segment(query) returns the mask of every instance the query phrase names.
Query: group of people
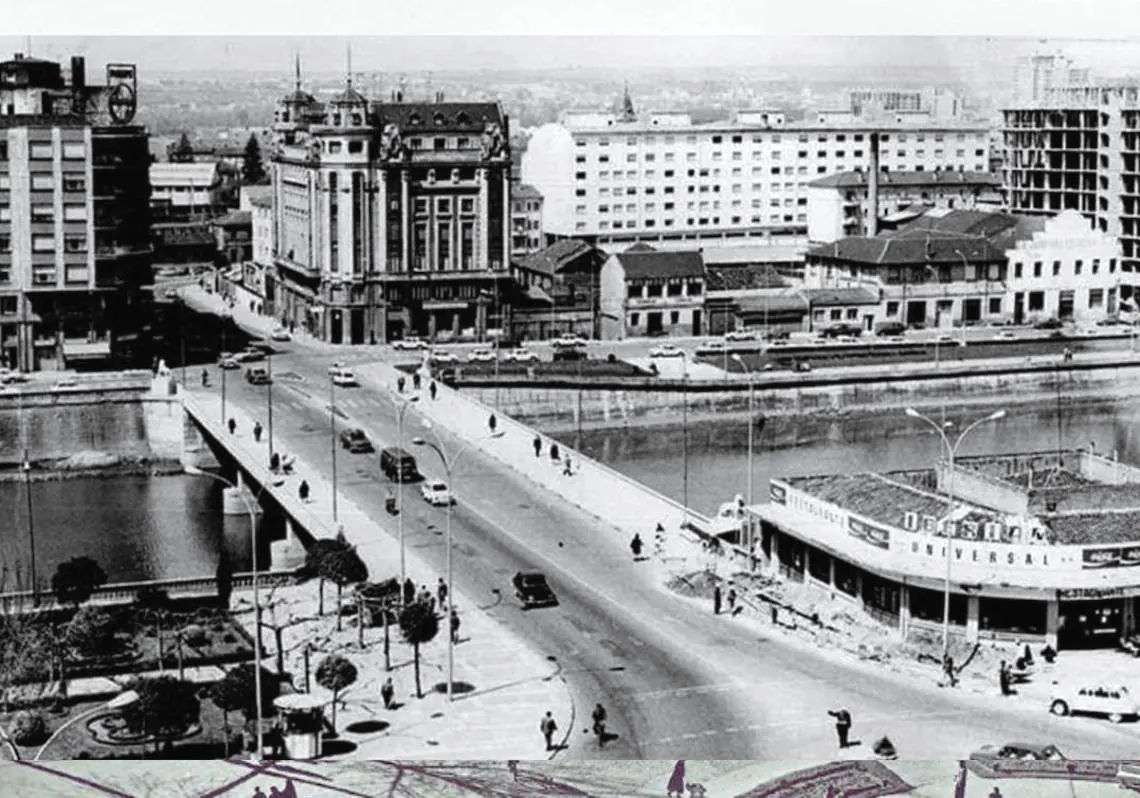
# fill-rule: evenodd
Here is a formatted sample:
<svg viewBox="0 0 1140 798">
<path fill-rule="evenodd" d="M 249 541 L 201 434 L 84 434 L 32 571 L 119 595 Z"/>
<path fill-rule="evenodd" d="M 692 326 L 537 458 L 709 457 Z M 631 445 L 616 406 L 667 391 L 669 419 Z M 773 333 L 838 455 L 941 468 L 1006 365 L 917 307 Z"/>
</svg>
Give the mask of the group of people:
<svg viewBox="0 0 1140 798">
<path fill-rule="evenodd" d="M 853 745 L 859 745 L 859 743 L 850 741 L 850 731 L 853 723 L 851 714 L 845 707 L 834 710 L 829 710 L 828 714 L 835 720 L 835 726 L 840 749 L 845 749 Z M 898 751 L 890 739 L 885 735 L 872 745 L 872 751 L 876 756 L 886 759 L 897 759 Z"/>
</svg>

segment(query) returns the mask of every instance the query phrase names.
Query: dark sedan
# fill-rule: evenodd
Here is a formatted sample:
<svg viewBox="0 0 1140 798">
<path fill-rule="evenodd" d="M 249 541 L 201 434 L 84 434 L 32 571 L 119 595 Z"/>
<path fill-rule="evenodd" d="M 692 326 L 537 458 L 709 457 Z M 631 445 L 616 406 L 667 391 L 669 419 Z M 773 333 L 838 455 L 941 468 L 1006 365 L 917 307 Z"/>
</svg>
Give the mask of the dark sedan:
<svg viewBox="0 0 1140 798">
<path fill-rule="evenodd" d="M 522 604 L 524 609 L 529 609 L 537 607 L 558 606 L 559 602 L 549 585 L 544 574 L 537 572 L 517 572 L 512 580 L 516 596 Z"/>
<path fill-rule="evenodd" d="M 350 428 L 341 432 L 339 437 L 342 446 L 351 453 L 370 453 L 374 451 L 374 447 L 367 435 L 363 430 L 356 428 Z"/>
</svg>

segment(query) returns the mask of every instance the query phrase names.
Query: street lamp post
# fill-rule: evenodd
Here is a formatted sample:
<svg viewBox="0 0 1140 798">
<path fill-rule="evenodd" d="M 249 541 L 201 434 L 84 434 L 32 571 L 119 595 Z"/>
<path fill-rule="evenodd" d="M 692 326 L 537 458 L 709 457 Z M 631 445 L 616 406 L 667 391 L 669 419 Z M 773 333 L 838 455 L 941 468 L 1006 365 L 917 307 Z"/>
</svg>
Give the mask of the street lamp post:
<svg viewBox="0 0 1140 798">
<path fill-rule="evenodd" d="M 425 419 L 421 422 L 427 429 L 432 430 L 435 442 L 419 437 L 412 438 L 413 445 L 429 447 L 436 452 L 444 466 L 448 488 L 451 494 L 446 513 L 446 543 L 447 597 L 446 622 L 450 623 L 454 605 L 452 510 L 454 503 L 454 481 L 455 465 L 468 448 L 462 449 L 449 458 L 443 448 L 429 421 Z M 454 636 L 448 633 L 448 644 L 447 698 L 450 703 L 453 699 L 454 665 Z M 496 437 L 495 432 L 490 437 Z"/>
<path fill-rule="evenodd" d="M 943 661 L 948 653 L 949 643 L 951 572 L 952 565 L 952 552 L 953 531 L 956 526 L 953 519 L 955 496 L 955 461 L 959 447 L 967 435 L 974 429 L 982 424 L 1002 419 L 1006 414 L 1006 410 L 999 410 L 968 425 L 958 436 L 952 445 L 946 434 L 945 425 L 941 425 L 911 407 L 906 407 L 905 414 L 909 417 L 923 421 L 933 428 L 939 435 L 948 455 L 949 475 L 948 486 L 949 508 L 946 520 L 949 522 L 945 529 L 946 539 L 946 551 L 944 595 L 942 649 Z"/>
<path fill-rule="evenodd" d="M 400 584 L 402 588 L 406 580 L 406 562 L 405 537 L 402 502 L 403 490 L 403 468 L 397 468 L 397 515 L 399 535 L 400 557 Z M 414 395 L 404 399 L 400 399 L 394 395 L 387 394 L 392 397 L 394 402 L 398 402 L 397 420 L 398 448 L 403 446 L 404 415 L 412 403 L 419 402 L 419 396 Z"/>
<path fill-rule="evenodd" d="M 688 463 L 687 389 L 688 365 L 686 353 L 682 360 L 682 395 L 683 429 L 682 454 L 683 462 L 683 524 L 687 523 L 689 509 L 688 490 L 689 486 Z"/>
<path fill-rule="evenodd" d="M 273 414 L 273 400 L 272 387 L 273 383 L 272 360 L 272 352 L 267 352 L 267 381 L 266 385 L 267 389 L 267 425 L 269 458 L 272 460 L 274 453 Z"/>
<path fill-rule="evenodd" d="M 746 365 L 739 354 L 733 354 L 732 358 L 747 370 L 749 384 L 748 427 L 747 483 L 747 502 L 750 507 L 753 503 L 753 487 L 754 479 L 753 475 L 754 453 L 754 434 L 753 430 L 754 426 L 755 372 Z"/>
<path fill-rule="evenodd" d="M 25 491 L 28 520 L 28 525 L 30 552 L 31 574 L 30 573 L 33 601 L 33 606 L 38 607 L 40 599 L 38 587 L 36 556 L 36 544 L 35 535 L 34 512 L 31 483 L 31 465 L 27 449 L 25 447 L 22 465 L 25 481 Z"/>
<path fill-rule="evenodd" d="M 260 762 L 263 750 L 263 733 L 261 721 L 263 716 L 261 668 L 263 654 L 262 649 L 261 612 L 259 592 L 259 574 L 257 556 L 257 542 L 258 516 L 255 508 L 246 495 L 245 491 L 223 476 L 192 466 L 185 466 L 185 472 L 192 475 L 209 477 L 232 489 L 236 490 L 248 513 L 251 527 L 251 577 L 253 596 L 255 623 L 254 645 L 255 649 L 255 667 L 254 674 L 256 695 L 255 700 L 257 715 L 256 733 L 257 747 L 255 759 Z"/>
<path fill-rule="evenodd" d="M 186 334 L 184 317 L 185 301 L 181 294 L 178 294 L 177 299 L 179 310 L 179 316 L 180 328 L 179 332 L 180 344 L 180 353 L 183 388 L 187 387 L 187 377 Z"/>
<path fill-rule="evenodd" d="M 228 369 L 223 366 L 221 369 L 222 374 L 221 387 L 221 422 L 224 427 L 226 421 L 226 399 L 227 377 Z M 221 322 L 222 326 L 221 333 L 221 352 L 223 356 L 226 351 L 226 338 L 227 316 L 224 312 L 221 316 Z"/>
<path fill-rule="evenodd" d="M 70 718 L 61 725 L 41 746 L 32 761 L 40 761 L 48 748 L 64 731 L 77 723 L 109 710 L 115 711 L 123 709 L 139 700 L 139 694 L 133 690 L 126 690 L 108 701 Z"/>
<path fill-rule="evenodd" d="M 336 428 L 335 389 L 334 375 L 330 372 L 329 379 L 329 392 L 330 400 L 329 404 L 330 420 L 330 444 L 332 464 L 331 474 L 332 478 L 332 510 L 334 523 L 338 520 L 337 481 L 337 451 Z"/>
</svg>

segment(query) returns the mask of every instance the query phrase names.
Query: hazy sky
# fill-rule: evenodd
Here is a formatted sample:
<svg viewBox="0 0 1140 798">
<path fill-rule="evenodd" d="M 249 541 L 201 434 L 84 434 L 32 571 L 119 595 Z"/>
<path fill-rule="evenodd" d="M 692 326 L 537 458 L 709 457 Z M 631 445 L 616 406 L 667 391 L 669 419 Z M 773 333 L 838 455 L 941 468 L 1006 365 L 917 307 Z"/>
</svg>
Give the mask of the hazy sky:
<svg viewBox="0 0 1140 798">
<path fill-rule="evenodd" d="M 32 54 L 62 60 L 72 54 L 86 55 L 93 68 L 114 59 L 137 63 L 144 74 L 173 71 L 232 70 L 290 73 L 294 52 L 300 52 L 305 70 L 316 72 L 344 72 L 349 42 L 351 46 L 353 72 L 407 72 L 510 68 L 559 68 L 583 66 L 632 69 L 642 67 L 758 66 L 793 69 L 803 64 L 870 69 L 880 66 L 945 67 L 950 80 L 962 71 L 1010 64 L 1015 57 L 1039 49 L 1060 49 L 1110 76 L 1140 66 L 1140 41 L 1084 41 L 989 37 L 609 36 L 402 36 L 398 37 L 204 36 L 30 36 Z M 28 37 L 0 36 L 0 55 L 28 50 Z"/>
</svg>

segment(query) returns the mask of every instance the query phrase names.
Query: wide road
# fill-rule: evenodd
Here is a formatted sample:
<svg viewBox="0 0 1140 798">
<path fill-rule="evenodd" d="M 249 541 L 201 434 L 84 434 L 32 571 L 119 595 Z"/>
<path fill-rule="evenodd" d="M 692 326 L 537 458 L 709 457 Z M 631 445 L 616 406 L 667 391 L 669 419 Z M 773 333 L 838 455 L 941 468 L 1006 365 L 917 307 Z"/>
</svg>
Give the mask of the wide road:
<svg viewBox="0 0 1140 798">
<path fill-rule="evenodd" d="M 1044 709 L 943 693 L 899 681 L 887 674 L 757 635 L 733 620 L 712 617 L 708 606 L 671 596 L 654 584 L 645 568 L 630 561 L 626 540 L 560 499 L 538 491 L 530 482 L 474 448 L 463 453 L 454 488 L 459 501 L 454 516 L 458 589 L 559 662 L 575 696 L 580 729 L 595 700 L 607 705 L 618 740 L 600 753 L 577 732 L 570 755 L 621 758 L 831 758 L 837 753 L 827 709 L 846 707 L 855 716 L 854 738 L 867 742 L 888 732 L 906 758 L 959 758 L 983 743 L 1020 739 L 1053 741 L 1072 758 L 1135 758 L 1140 750 L 1140 732 L 1134 724 L 1112 727 L 1100 721 L 1050 717 Z M 327 473 L 331 468 L 326 355 L 313 354 L 300 344 L 285 344 L 272 365 L 276 445 Z M 395 407 L 383 387 L 366 383 L 361 388 L 337 389 L 337 405 L 353 425 L 363 427 L 379 446 L 396 444 Z M 404 521 L 409 544 L 443 572 L 445 511 L 422 504 L 416 486 L 406 486 Z M 383 506 L 387 483 L 378 476 L 375 456 L 352 455 L 339 450 L 340 489 L 375 518 L 387 518 Z M 545 570 L 563 605 L 556 609 L 521 612 L 511 598 L 510 575 L 522 567 Z M 228 397 L 264 419 L 266 389 L 250 386 L 230 373 Z M 444 470 L 431 450 L 404 445 L 415 453 L 425 476 L 442 479 Z M 414 406 L 405 414 L 405 439 L 423 431 Z M 439 429 L 444 446 L 453 452 L 462 445 Z M 347 353 L 340 358 L 349 362 L 373 355 Z M 648 535 L 657 519 L 645 519 Z"/>
</svg>

